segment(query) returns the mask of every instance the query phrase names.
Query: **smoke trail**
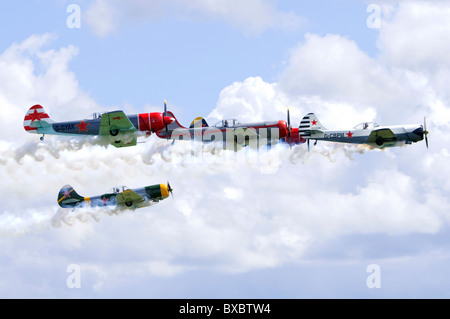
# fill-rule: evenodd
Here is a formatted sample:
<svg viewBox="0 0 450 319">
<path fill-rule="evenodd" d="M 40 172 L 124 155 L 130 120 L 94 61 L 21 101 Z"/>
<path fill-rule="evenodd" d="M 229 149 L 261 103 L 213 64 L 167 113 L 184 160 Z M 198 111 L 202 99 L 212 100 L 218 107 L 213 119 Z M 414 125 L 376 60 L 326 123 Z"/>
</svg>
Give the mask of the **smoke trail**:
<svg viewBox="0 0 450 319">
<path fill-rule="evenodd" d="M 42 232 L 47 230 L 51 227 L 59 228 L 65 225 L 72 226 L 79 222 L 83 223 L 98 222 L 105 216 L 109 216 L 118 215 L 124 212 L 126 208 L 114 207 L 82 207 L 75 210 L 66 208 L 59 208 L 51 213 L 52 209 L 43 208 L 39 210 L 33 209 L 29 209 L 19 212 L 6 211 L 0 213 L 0 238 L 18 237 L 30 234 Z"/>
<path fill-rule="evenodd" d="M 26 211 L 19 214 L 10 211 L 0 212 L 0 237 L 17 237 L 32 233 L 36 233 L 45 230 L 49 227 L 49 216 L 51 215 L 45 213 L 46 209 L 43 209 L 44 213 L 37 211 L 34 209 L 30 209 Z"/>
<path fill-rule="evenodd" d="M 73 138 L 65 139 L 57 138 L 49 142 L 47 140 L 45 143 L 33 142 L 26 142 L 18 146 L 16 146 L 9 144 L 2 152 L 0 156 L 0 165 L 6 165 L 10 159 L 13 159 L 17 164 L 22 165 L 25 158 L 29 157 L 37 162 L 41 162 L 45 159 L 47 154 L 56 159 L 60 158 L 60 153 L 64 151 L 78 151 L 85 147 L 91 146 L 97 144 L 89 138 Z"/>
<path fill-rule="evenodd" d="M 309 153 L 305 145 L 294 146 L 291 150 L 279 143 L 269 149 L 262 148 L 258 150 L 243 148 L 231 155 L 232 150 L 224 149 L 221 143 L 197 143 L 189 141 L 170 141 L 154 138 L 153 140 L 143 142 L 139 142 L 138 146 L 123 148 L 118 157 L 132 166 L 138 160 L 147 165 L 153 165 L 160 159 L 167 163 L 174 162 L 186 166 L 193 163 L 205 162 L 209 164 L 215 164 L 219 165 L 238 161 L 249 164 L 274 162 L 280 155 L 284 158 L 288 154 L 290 162 L 294 164 L 300 163 L 305 164 L 314 153 L 326 157 L 332 162 L 336 161 L 335 156 L 342 153 L 352 161 L 354 154 L 362 154 L 373 147 L 363 145 L 351 145 L 335 143 L 321 143 L 320 147 L 312 146 Z M 105 149 L 114 147 L 110 145 L 115 137 L 61 137 L 57 136 L 43 143 L 37 142 L 27 142 L 18 146 L 11 145 L 3 146 L 0 156 L 0 165 L 6 165 L 10 159 L 22 166 L 25 158 L 29 158 L 36 162 L 42 162 L 48 158 L 60 159 L 63 152 L 75 152 L 95 146 L 100 146 Z M 91 161 L 91 165 L 97 166 Z"/>
<path fill-rule="evenodd" d="M 69 208 L 58 208 L 54 215 L 52 217 L 50 221 L 52 226 L 56 228 L 60 228 L 64 224 L 68 226 L 74 226 L 77 222 L 88 223 L 92 221 L 99 222 L 103 215 L 111 216 L 114 215 L 118 215 L 124 212 L 125 210 L 124 208 L 116 207 L 80 207 L 75 209 Z"/>
<path fill-rule="evenodd" d="M 15 160 L 20 165 L 22 165 L 25 158 L 29 157 L 35 161 L 38 162 L 44 161 L 47 155 L 57 159 L 61 157 L 61 153 L 67 151 L 77 151 L 94 146 L 100 146 L 106 149 L 114 143 L 117 137 L 107 136 L 52 136 L 43 142 L 35 141 L 29 141 L 19 145 L 5 142 L 1 146 L 0 165 L 5 165 L 11 159 Z M 127 133 L 120 135 L 120 139 L 125 142 L 129 141 L 133 138 L 146 137 L 148 136 L 141 133 Z"/>
<path fill-rule="evenodd" d="M 0 165 L 4 166 L 4 171 L 9 179 L 3 179 L 4 190 L 11 190 L 11 195 L 18 197 L 25 195 L 31 190 L 38 196 L 39 192 L 47 197 L 47 192 L 58 192 L 48 187 L 53 187 L 63 167 L 73 172 L 87 169 L 89 173 L 93 171 L 101 172 L 105 169 L 117 167 L 136 167 L 140 164 L 147 165 L 158 165 L 167 168 L 167 172 L 177 170 L 179 165 L 186 166 L 201 166 L 203 173 L 223 173 L 244 166 L 251 170 L 264 174 L 274 174 L 283 164 L 304 164 L 318 155 L 327 157 L 331 162 L 336 161 L 340 153 L 353 161 L 354 154 L 362 154 L 369 150 L 369 146 L 331 143 L 324 143 L 308 152 L 306 145 L 298 145 L 291 148 L 281 143 L 268 148 L 255 149 L 245 148 L 237 152 L 223 149 L 220 144 L 211 143 L 203 145 L 199 148 L 190 141 L 179 141 L 173 142 L 154 138 L 144 145 L 140 143 L 134 147 L 116 149 L 92 137 L 70 138 L 57 137 L 44 143 L 26 142 L 18 146 L 5 142 L 0 143 Z M 41 230 L 49 226 L 55 227 L 70 226 L 80 223 L 98 222 L 105 216 L 119 215 L 124 211 L 120 209 L 106 208 L 85 208 L 75 211 L 59 208 L 55 212 L 53 208 L 41 208 L 37 211 L 25 208 L 26 212 L 16 215 L 9 212 L 0 212 L 0 236 L 16 236 Z M 32 175 L 30 179 L 19 179 L 23 176 L 27 177 L 28 170 L 33 171 L 32 163 L 44 162 L 46 166 L 36 168 L 41 171 Z M 29 187 L 37 179 L 42 187 L 37 189 Z M 47 184 L 40 173 L 50 174 Z M 95 151 L 90 152 L 92 147 L 96 147 Z M 72 178 L 78 173 L 69 174 Z M 59 159 L 55 163 L 52 159 Z M 128 171 L 124 169 L 124 176 Z"/>
<path fill-rule="evenodd" d="M 331 143 L 321 143 L 321 146 L 311 146 L 309 153 L 307 148 L 300 145 L 293 148 L 293 151 L 290 155 L 289 159 L 292 164 L 297 164 L 300 162 L 304 165 L 313 155 L 320 155 L 328 158 L 332 162 L 336 162 L 336 156 L 340 154 L 344 154 L 348 159 L 353 160 L 353 154 L 363 154 L 367 151 L 376 149 L 368 145 L 358 144 Z"/>
</svg>

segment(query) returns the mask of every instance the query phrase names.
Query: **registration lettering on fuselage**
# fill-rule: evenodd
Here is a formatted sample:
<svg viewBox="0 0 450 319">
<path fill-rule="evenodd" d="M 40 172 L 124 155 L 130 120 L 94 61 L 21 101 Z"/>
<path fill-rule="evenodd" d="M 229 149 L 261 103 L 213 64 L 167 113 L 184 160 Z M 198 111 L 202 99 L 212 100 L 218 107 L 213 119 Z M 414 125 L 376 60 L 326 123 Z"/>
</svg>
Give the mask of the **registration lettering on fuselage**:
<svg viewBox="0 0 450 319">
<path fill-rule="evenodd" d="M 70 131 L 74 130 L 75 126 L 75 124 L 61 124 L 59 125 L 54 125 L 54 130 L 57 132 L 61 132 Z"/>
<path fill-rule="evenodd" d="M 343 138 L 345 137 L 345 133 L 325 133 L 324 136 L 324 138 Z"/>
</svg>

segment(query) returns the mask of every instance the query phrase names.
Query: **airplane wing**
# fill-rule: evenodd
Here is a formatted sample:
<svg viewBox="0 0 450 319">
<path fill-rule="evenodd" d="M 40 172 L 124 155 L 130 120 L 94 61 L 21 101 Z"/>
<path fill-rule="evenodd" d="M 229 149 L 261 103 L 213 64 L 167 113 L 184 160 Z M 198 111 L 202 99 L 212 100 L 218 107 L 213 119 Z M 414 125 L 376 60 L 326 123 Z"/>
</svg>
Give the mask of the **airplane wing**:
<svg viewBox="0 0 450 319">
<path fill-rule="evenodd" d="M 114 112 L 103 113 L 101 119 L 99 134 L 102 135 L 111 135 L 115 136 L 120 132 L 126 132 L 135 131 L 136 129 L 132 122 L 128 118 L 123 111 L 112 111 Z"/>
<path fill-rule="evenodd" d="M 125 147 L 133 146 L 137 145 L 137 139 L 136 137 L 132 137 L 131 140 L 127 141 L 119 140 L 121 141 L 116 141 L 110 144 L 118 148 Z"/>
<path fill-rule="evenodd" d="M 132 132 L 136 131 L 136 128 L 123 111 L 112 111 L 114 112 L 103 113 L 101 117 L 100 127 L 99 131 L 99 135 L 104 135 L 115 136 L 121 133 Z M 123 136 L 121 136 L 121 139 L 110 144 L 118 148 L 131 146 L 135 146 L 137 143 L 137 138 L 134 136 L 130 137 L 125 141 L 123 140 Z"/>
<path fill-rule="evenodd" d="M 392 130 L 388 128 L 384 128 L 382 129 L 377 129 L 372 131 L 368 138 L 366 143 L 368 144 L 380 146 L 384 144 L 384 143 L 397 141 L 397 137 L 396 136 L 392 131 Z"/>
<path fill-rule="evenodd" d="M 117 195 L 117 201 L 118 205 L 123 205 L 130 206 L 134 203 L 136 203 L 141 202 L 145 200 L 145 198 L 134 191 L 129 189 Z"/>
</svg>

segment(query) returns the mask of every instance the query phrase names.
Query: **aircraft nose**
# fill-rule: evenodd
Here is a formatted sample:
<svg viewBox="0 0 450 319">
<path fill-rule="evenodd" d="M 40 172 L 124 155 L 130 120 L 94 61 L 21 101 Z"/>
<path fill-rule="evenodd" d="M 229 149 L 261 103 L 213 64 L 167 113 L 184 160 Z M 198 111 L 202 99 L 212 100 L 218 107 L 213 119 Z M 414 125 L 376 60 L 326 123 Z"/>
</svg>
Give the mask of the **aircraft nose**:
<svg viewBox="0 0 450 319">
<path fill-rule="evenodd" d="M 422 124 L 421 126 L 415 129 L 412 133 L 413 133 L 418 136 L 421 138 L 419 139 L 423 139 L 424 131 Z"/>
<path fill-rule="evenodd" d="M 168 116 L 164 116 L 164 123 L 167 125 L 172 123 L 172 121 L 173 123 L 175 119 L 172 117 Z"/>
<path fill-rule="evenodd" d="M 168 186 L 165 184 L 160 184 L 161 196 L 164 197 L 169 197 L 169 193 Z"/>
</svg>

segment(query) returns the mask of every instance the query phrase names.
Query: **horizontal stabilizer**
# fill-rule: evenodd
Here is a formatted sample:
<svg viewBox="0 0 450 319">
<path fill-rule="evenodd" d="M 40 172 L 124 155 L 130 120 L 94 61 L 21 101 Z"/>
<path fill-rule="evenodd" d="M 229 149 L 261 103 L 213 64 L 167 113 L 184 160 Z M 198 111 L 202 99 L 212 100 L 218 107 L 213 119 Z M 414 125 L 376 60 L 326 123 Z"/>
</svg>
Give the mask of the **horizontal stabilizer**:
<svg viewBox="0 0 450 319">
<path fill-rule="evenodd" d="M 48 128 L 52 126 L 50 123 L 43 121 L 35 121 L 31 123 L 30 123 L 29 127 L 32 128 Z"/>
</svg>

